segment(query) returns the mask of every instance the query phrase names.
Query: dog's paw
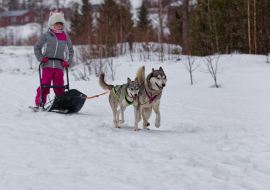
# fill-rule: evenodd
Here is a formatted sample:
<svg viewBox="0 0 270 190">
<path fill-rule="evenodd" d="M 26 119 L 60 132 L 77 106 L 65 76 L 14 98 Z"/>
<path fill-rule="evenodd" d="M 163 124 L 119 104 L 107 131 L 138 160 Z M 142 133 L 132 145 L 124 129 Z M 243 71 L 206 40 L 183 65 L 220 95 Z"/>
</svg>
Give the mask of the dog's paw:
<svg viewBox="0 0 270 190">
<path fill-rule="evenodd" d="M 122 128 L 120 126 L 116 125 L 115 128 Z"/>
<path fill-rule="evenodd" d="M 139 131 L 140 129 L 139 128 L 135 128 L 134 131 Z"/>
<path fill-rule="evenodd" d="M 150 125 L 150 123 L 146 121 L 143 122 L 143 127 L 151 126 Z"/>
<path fill-rule="evenodd" d="M 160 127 L 160 122 L 155 122 L 155 127 L 158 128 Z"/>
</svg>

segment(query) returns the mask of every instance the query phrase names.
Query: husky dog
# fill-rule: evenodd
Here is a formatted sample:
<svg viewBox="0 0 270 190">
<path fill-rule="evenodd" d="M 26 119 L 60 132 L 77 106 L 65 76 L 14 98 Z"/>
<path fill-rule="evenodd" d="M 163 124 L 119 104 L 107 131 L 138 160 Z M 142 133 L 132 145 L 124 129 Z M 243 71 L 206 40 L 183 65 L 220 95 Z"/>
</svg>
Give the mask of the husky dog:
<svg viewBox="0 0 270 190">
<path fill-rule="evenodd" d="M 119 121 L 122 125 L 125 121 L 124 120 L 124 112 L 127 106 L 132 105 L 134 106 L 134 112 L 135 116 L 139 115 L 136 113 L 138 109 L 137 107 L 138 105 L 137 99 L 139 92 L 139 87 L 138 78 L 137 78 L 133 81 L 132 82 L 130 78 L 127 79 L 127 84 L 113 86 L 106 83 L 104 79 L 105 75 L 103 73 L 100 75 L 99 82 L 100 86 L 105 90 L 110 90 L 109 101 L 113 114 L 114 119 L 113 120 L 114 124 L 116 128 L 120 128 L 118 125 Z M 135 127 L 135 131 L 139 131 L 138 127 Z M 121 121 L 119 120 L 119 116 L 121 112 Z M 120 109 L 118 111 L 117 108 L 119 104 Z"/>
<path fill-rule="evenodd" d="M 152 72 L 145 78 L 145 68 L 144 66 L 140 68 L 139 68 L 137 72 L 136 77 L 138 78 L 140 85 L 139 97 L 138 106 L 138 114 L 135 118 L 135 127 L 138 127 L 138 122 L 140 122 L 141 118 L 142 115 L 143 119 L 143 128 L 149 130 L 148 126 L 150 125 L 148 121 L 150 117 L 152 112 L 152 107 L 156 115 L 155 125 L 158 129 L 160 126 L 160 113 L 159 109 L 160 101 L 162 95 L 162 91 L 165 86 L 166 86 L 167 78 L 161 66 L 158 71 L 153 69 L 152 68 Z"/>
</svg>

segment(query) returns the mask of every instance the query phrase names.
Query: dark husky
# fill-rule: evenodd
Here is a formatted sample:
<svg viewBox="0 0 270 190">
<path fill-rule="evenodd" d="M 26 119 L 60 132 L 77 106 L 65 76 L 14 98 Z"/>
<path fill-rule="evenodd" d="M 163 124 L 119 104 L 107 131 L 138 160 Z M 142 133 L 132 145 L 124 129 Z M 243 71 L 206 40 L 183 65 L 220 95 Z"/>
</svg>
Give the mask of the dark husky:
<svg viewBox="0 0 270 190">
<path fill-rule="evenodd" d="M 145 78 L 145 68 L 144 66 L 140 68 L 139 68 L 136 75 L 139 81 L 140 85 L 139 97 L 138 106 L 138 114 L 136 117 L 135 123 L 135 127 L 138 126 L 138 122 L 140 122 L 141 118 L 142 115 L 143 119 L 143 128 L 149 130 L 148 126 L 150 125 L 148 121 L 150 117 L 152 112 L 152 107 L 156 115 L 155 125 L 158 129 L 160 126 L 160 113 L 159 109 L 160 101 L 162 95 L 162 91 L 165 86 L 166 86 L 167 78 L 161 66 L 158 71 L 153 69 L 152 68 L 152 72 Z"/>
<path fill-rule="evenodd" d="M 99 82 L 100 86 L 105 90 L 110 90 L 109 101 L 113 114 L 114 119 L 113 120 L 114 124 L 116 128 L 120 128 L 118 125 L 119 121 L 122 125 L 125 121 L 124 120 L 124 112 L 127 106 L 132 105 L 134 106 L 134 112 L 135 116 L 139 114 L 136 113 L 138 109 L 137 107 L 138 105 L 137 99 L 139 92 L 139 87 L 138 78 L 135 78 L 135 81 L 131 81 L 130 77 L 127 80 L 127 84 L 113 86 L 106 83 L 104 79 L 105 75 L 103 73 L 100 75 Z M 140 130 L 135 125 L 135 131 Z M 119 119 L 120 111 L 121 113 L 121 122 Z M 118 111 L 117 108 L 119 104 L 120 109 Z"/>
</svg>

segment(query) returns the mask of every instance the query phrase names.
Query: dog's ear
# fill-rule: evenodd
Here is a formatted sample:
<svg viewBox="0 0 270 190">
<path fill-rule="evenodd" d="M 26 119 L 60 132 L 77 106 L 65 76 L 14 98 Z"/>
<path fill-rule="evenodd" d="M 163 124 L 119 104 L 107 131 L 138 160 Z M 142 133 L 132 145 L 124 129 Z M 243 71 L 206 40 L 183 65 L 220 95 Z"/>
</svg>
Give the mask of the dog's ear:
<svg viewBox="0 0 270 190">
<path fill-rule="evenodd" d="M 161 66 L 159 69 L 159 71 L 160 71 L 164 72 Z"/>
<path fill-rule="evenodd" d="M 131 81 L 131 79 L 129 78 L 127 78 L 127 82 L 130 83 Z"/>
<path fill-rule="evenodd" d="M 138 77 L 136 77 L 135 80 L 135 82 L 138 82 Z"/>
<path fill-rule="evenodd" d="M 154 72 L 154 68 L 152 68 L 152 72 Z"/>
</svg>

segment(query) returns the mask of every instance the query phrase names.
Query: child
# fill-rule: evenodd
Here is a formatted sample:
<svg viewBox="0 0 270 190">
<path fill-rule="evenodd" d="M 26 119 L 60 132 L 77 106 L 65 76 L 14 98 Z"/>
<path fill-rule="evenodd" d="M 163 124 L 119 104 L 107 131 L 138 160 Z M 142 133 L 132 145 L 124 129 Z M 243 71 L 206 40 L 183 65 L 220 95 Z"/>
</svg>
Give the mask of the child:
<svg viewBox="0 0 270 190">
<path fill-rule="evenodd" d="M 49 18 L 48 22 L 49 28 L 47 32 L 41 36 L 35 44 L 34 48 L 34 52 L 36 57 L 39 62 L 42 62 L 42 75 L 41 84 L 50 86 L 53 80 L 53 86 L 64 86 L 64 67 L 68 67 L 72 63 L 73 57 L 74 52 L 72 44 L 70 39 L 63 30 L 65 26 L 64 12 L 60 12 L 59 14 L 58 9 L 54 12 L 51 12 Z M 37 90 L 37 94 L 35 99 L 35 103 L 37 107 L 44 106 L 39 104 L 41 104 L 40 87 Z M 50 92 L 50 88 L 44 88 L 46 89 L 42 89 L 43 98 L 43 102 L 45 105 L 47 96 Z M 53 88 L 56 95 L 61 93 L 66 90 L 63 88 Z M 49 58 L 56 58 L 61 60 L 54 60 Z M 42 54 L 42 49 L 44 46 L 44 51 Z"/>
</svg>

